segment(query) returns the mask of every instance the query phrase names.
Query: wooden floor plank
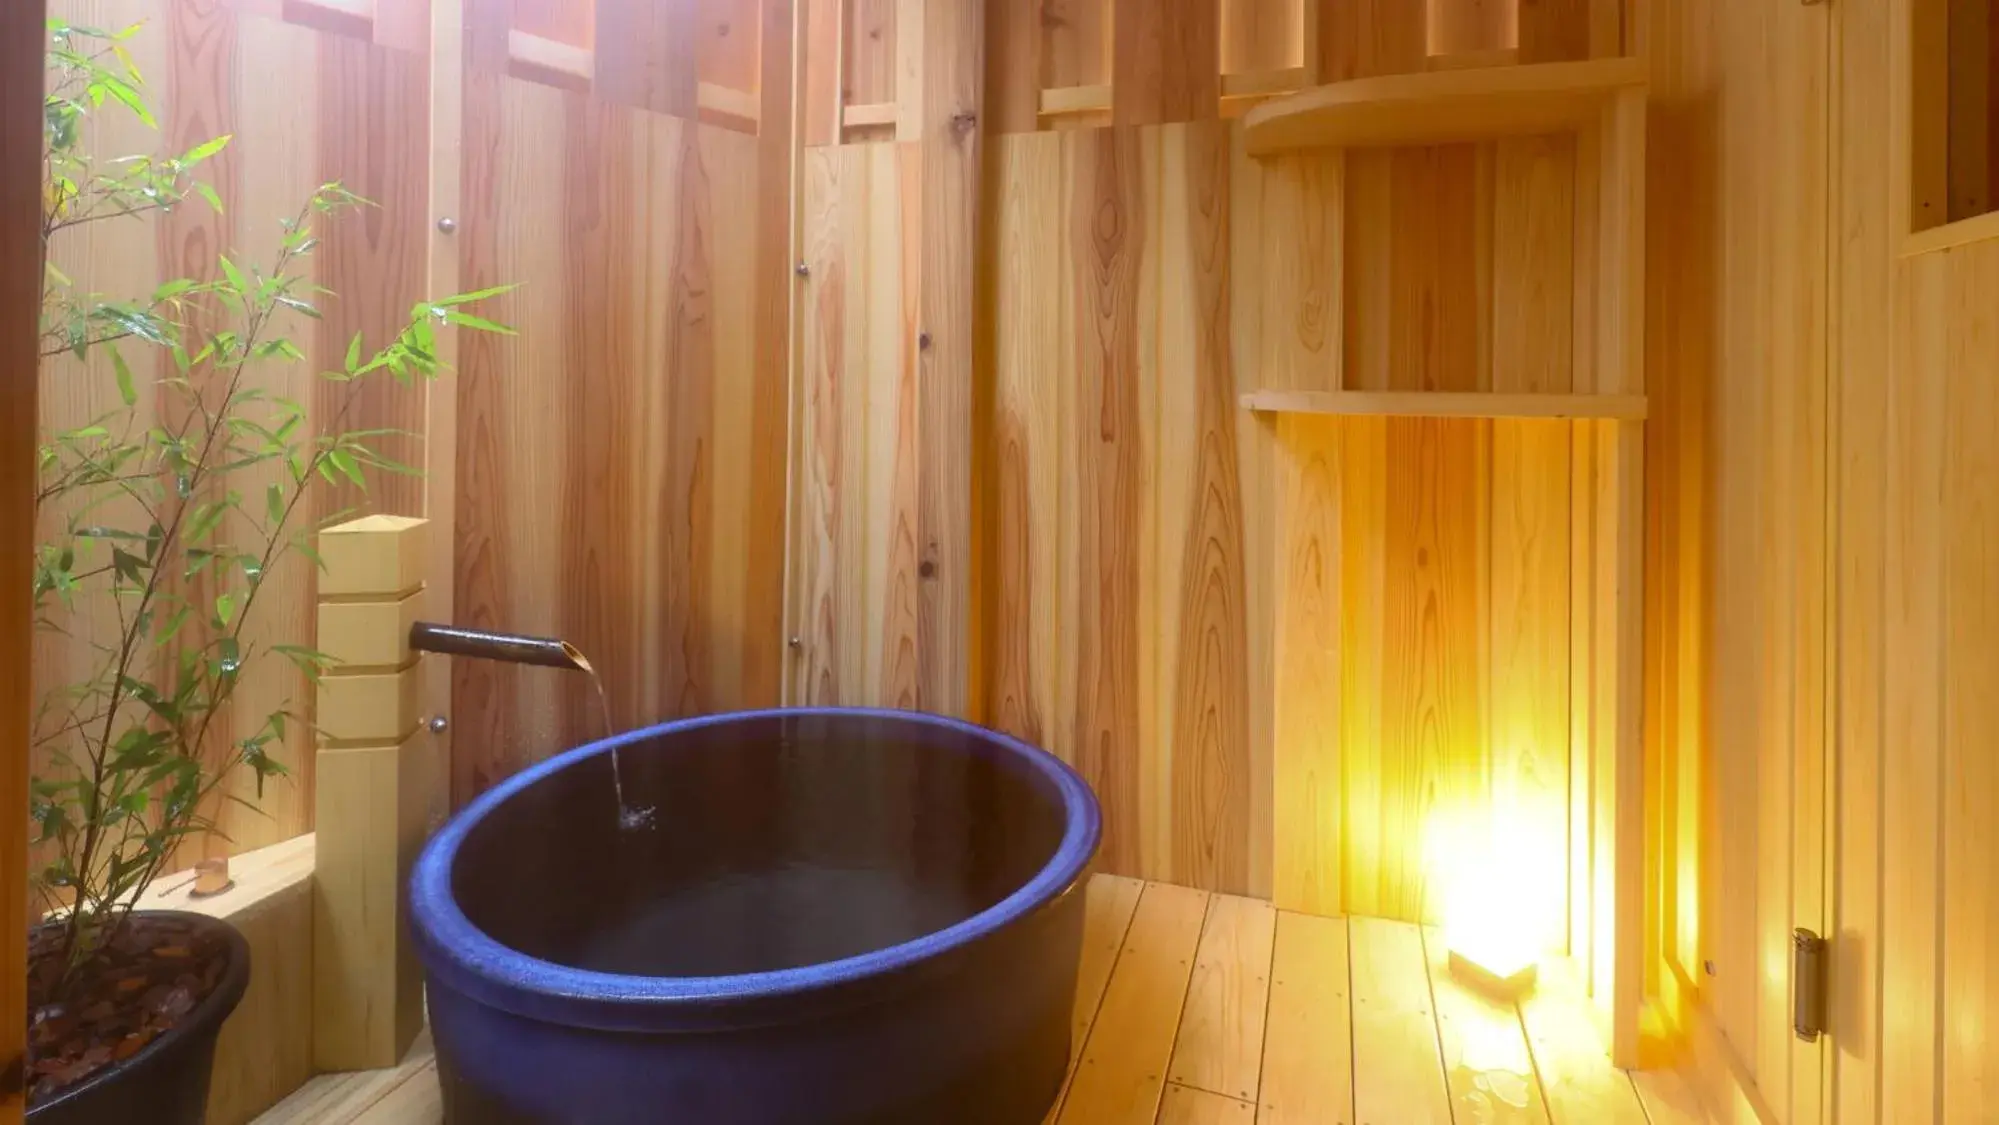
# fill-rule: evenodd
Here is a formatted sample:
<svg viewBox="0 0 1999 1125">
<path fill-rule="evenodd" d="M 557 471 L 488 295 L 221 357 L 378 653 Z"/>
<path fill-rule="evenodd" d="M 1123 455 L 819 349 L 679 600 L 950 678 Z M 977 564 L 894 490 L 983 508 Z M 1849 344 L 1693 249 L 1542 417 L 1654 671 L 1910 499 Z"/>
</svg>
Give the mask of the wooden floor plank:
<svg viewBox="0 0 1999 1125">
<path fill-rule="evenodd" d="M 1453 1114 L 1458 1125 L 1498 1125 L 1502 1123 L 1547 1123 L 1549 1118 L 1518 1012 L 1513 1003 L 1497 1001 L 1459 982 L 1450 969 L 1448 948 L 1439 929 L 1429 928 L 1423 934 L 1444 1068 Z"/>
<path fill-rule="evenodd" d="M 1059 1118 L 1061 1125 L 1152 1125 L 1158 1113 L 1167 1068 L 1209 898 L 1204 892 L 1155 883 L 1146 885 Z"/>
<path fill-rule="evenodd" d="M 417 1038 L 400 1066 L 385 1070 L 320 1075 L 258 1118 L 256 1125 L 402 1125 L 398 1121 L 379 1112 L 377 1108 L 404 1085 L 426 1075 L 428 1084 L 435 1087 L 434 1054 L 430 1033 L 427 1027 Z"/>
<path fill-rule="evenodd" d="M 1447 955 L 1433 933 L 1400 922 L 1318 917 L 1273 910 L 1267 903 L 1101 875 L 1087 886 L 1085 931 L 1076 1002 L 1073 1088 L 1051 1113 L 1049 1125 L 1403 1125 L 1553 1121 L 1554 1125 L 1687 1125 L 1706 1120 L 1687 1088 L 1670 1072 L 1626 1074 L 1611 1067 L 1586 1001 L 1565 961 L 1546 967 L 1541 987 L 1514 1012 L 1458 984 L 1447 972 Z M 258 1120 L 258 1125 L 441 1125 L 442 1107 L 428 1031 L 399 1068 L 319 1077 Z M 1205 1081 L 1253 1093 L 1247 1098 L 1202 1087 Z"/>
<path fill-rule="evenodd" d="M 1452 1118 L 1441 1058 L 1420 930 L 1412 924 L 1355 916 L 1350 923 L 1355 1112 L 1358 1125 L 1451 1125 Z"/>
<path fill-rule="evenodd" d="M 1261 1066 L 1276 912 L 1269 902 L 1218 894 L 1212 902 L 1197 955 L 1169 1075 L 1172 1083 L 1247 1102 L 1256 1099 Z"/>
<path fill-rule="evenodd" d="M 1668 1070 L 1632 1071 L 1630 1077 L 1650 1125 L 1706 1125 L 1709 1119 L 1694 1091 L 1677 1071 Z"/>
<path fill-rule="evenodd" d="M 1536 989 L 1521 1001 L 1520 1010 L 1553 1125 L 1647 1125 L 1645 1113 L 1629 1077 L 1611 1065 L 1605 1042 L 1593 1020 L 1589 1001 L 1575 977 L 1573 967 L 1564 958 L 1544 961 Z"/>
<path fill-rule="evenodd" d="M 1168 1083 L 1157 1121 L 1158 1125 L 1256 1125 L 1256 1108 L 1251 1103 L 1205 1091 Z"/>
<path fill-rule="evenodd" d="M 1280 912 L 1277 920 L 1257 1125 L 1353 1125 L 1353 1061 L 1349 998 L 1348 920 Z"/>
<path fill-rule="evenodd" d="M 442 1095 L 434 1061 L 396 1087 L 370 1110 L 366 1125 L 441 1125 L 444 1119 Z"/>
<path fill-rule="evenodd" d="M 1086 888 L 1085 928 L 1074 1003 L 1070 1057 L 1071 1074 L 1066 1076 L 1060 1093 L 1048 1114 L 1044 1125 L 1054 1125 L 1067 1098 L 1076 1059 L 1080 1056 L 1099 1009 L 1114 965 L 1128 932 L 1144 886 L 1141 880 L 1102 874 L 1092 877 Z"/>
</svg>

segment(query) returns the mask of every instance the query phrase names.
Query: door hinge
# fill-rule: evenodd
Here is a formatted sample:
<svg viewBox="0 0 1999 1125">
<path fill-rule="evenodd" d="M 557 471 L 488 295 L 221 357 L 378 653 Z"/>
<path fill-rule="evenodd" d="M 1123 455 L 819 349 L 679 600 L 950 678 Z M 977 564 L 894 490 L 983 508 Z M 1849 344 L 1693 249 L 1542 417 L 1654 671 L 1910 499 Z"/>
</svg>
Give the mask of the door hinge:
<svg viewBox="0 0 1999 1125">
<path fill-rule="evenodd" d="M 1808 1043 L 1816 1043 L 1824 1031 L 1829 953 L 1826 940 L 1804 927 L 1794 931 L 1794 1030 L 1798 1038 Z"/>
</svg>

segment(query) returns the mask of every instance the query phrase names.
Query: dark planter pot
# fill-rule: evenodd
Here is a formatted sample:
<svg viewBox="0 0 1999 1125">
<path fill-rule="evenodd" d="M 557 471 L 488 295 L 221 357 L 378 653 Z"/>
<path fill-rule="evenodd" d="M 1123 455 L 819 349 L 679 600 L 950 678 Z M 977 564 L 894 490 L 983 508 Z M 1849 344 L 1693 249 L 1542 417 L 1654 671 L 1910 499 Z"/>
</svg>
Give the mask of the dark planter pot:
<svg viewBox="0 0 1999 1125">
<path fill-rule="evenodd" d="M 144 912 L 134 917 L 176 917 L 192 922 L 198 930 L 223 933 L 229 952 L 227 965 L 217 987 L 174 1028 L 128 1060 L 112 1066 L 28 1111 L 27 1121 L 37 1125 L 204 1125 L 215 1045 L 221 1027 L 243 997 L 250 975 L 250 950 L 243 936 L 226 922 L 186 912 Z"/>
</svg>

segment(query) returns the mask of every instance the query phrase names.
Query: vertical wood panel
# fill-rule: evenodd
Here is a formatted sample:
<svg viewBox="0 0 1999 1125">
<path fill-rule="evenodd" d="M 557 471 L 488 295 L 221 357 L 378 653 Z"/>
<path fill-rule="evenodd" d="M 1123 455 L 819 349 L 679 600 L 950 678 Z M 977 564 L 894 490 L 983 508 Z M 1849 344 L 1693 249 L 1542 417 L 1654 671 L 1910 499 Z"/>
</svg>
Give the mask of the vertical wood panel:
<svg viewBox="0 0 1999 1125">
<path fill-rule="evenodd" d="M 331 87 L 324 64 L 332 37 L 276 21 L 243 20 L 238 30 L 241 53 L 231 62 L 239 90 L 297 81 L 303 88 L 298 99 L 234 99 L 231 147 L 256 156 L 238 164 L 234 181 L 236 197 L 224 200 L 238 224 L 229 253 L 239 265 L 274 263 L 283 233 L 280 221 L 296 218 L 319 185 L 341 175 L 331 170 L 335 152 L 353 137 L 331 135 L 316 111 Z M 231 839 L 211 838 L 202 845 L 206 856 L 239 852 L 290 838 L 313 822 L 316 756 L 310 733 L 299 729 L 274 751 L 293 776 L 264 786 L 260 800 L 255 776 L 234 776 L 225 787 L 230 796 L 255 801 L 261 813 L 231 801 L 219 810 L 222 829 Z M 314 373 L 338 366 L 347 342 L 329 349 L 325 323 L 289 315 L 275 321 L 273 327 L 308 353 L 307 363 L 265 363 L 254 374 L 266 391 L 287 396 L 307 406 L 310 425 L 321 432 L 398 424 L 367 420 L 368 409 L 386 399 L 378 387 L 349 386 L 353 396 L 330 394 Z M 381 303 L 402 303 L 395 315 L 405 313 L 415 290 L 388 277 L 363 280 L 350 267 L 354 247 L 368 236 L 369 211 L 351 211 L 335 216 L 313 215 L 322 243 L 316 255 L 295 269 L 337 293 L 316 301 L 328 320 L 343 320 L 350 336 L 359 326 L 351 311 L 379 300 L 370 288 L 389 289 Z M 303 556 L 278 560 L 261 581 L 255 619 L 245 628 L 245 638 L 262 648 L 313 637 L 316 570 Z M 232 697 L 227 737 L 250 738 L 269 713 L 286 706 L 304 707 L 313 694 L 310 682 L 286 661 L 252 662 Z M 299 519 L 326 518 L 342 507 L 369 505 L 387 498 L 320 486 L 300 508 Z M 254 497 L 285 474 L 273 465 L 237 471 L 229 486 Z M 250 539 L 258 533 L 249 520 L 234 513 L 224 523 L 225 534 Z M 406 462 L 411 451 L 392 439 L 376 446 Z M 361 56 L 379 50 L 359 40 L 343 39 L 346 48 Z M 384 492 L 400 491 L 378 474 L 370 483 Z M 370 96 L 365 86 L 348 85 L 348 95 Z"/>
<path fill-rule="evenodd" d="M 1220 26 L 1219 5 L 1213 0 L 1155 0 L 1149 3 L 1114 3 L 1112 48 L 1113 120 L 1117 125 L 1143 125 L 1213 119 L 1219 111 Z"/>
<path fill-rule="evenodd" d="M 1279 575 L 1274 604 L 1276 653 L 1274 745 L 1275 841 L 1273 900 L 1282 908 L 1326 915 L 1342 913 L 1345 902 L 1345 791 L 1341 776 L 1342 695 L 1343 545 L 1341 541 L 1341 423 L 1334 419 L 1294 414 L 1278 420 L 1282 486 L 1276 537 Z M 1355 754 L 1366 752 L 1364 744 L 1352 747 Z"/>
<path fill-rule="evenodd" d="M 1079 135 L 1070 151 L 1076 164 L 1069 228 L 1076 313 L 1075 353 L 1076 379 L 1076 473 L 1077 569 L 1080 585 L 1077 650 L 1076 763 L 1109 808 L 1126 810 L 1107 825 L 1102 855 L 1112 870 L 1139 871 L 1139 760 L 1146 750 L 1138 741 L 1138 647 L 1141 628 L 1137 600 L 1141 556 L 1138 530 L 1142 466 L 1135 308 L 1141 240 L 1136 134 L 1116 129 Z"/>
<path fill-rule="evenodd" d="M 1321 80 L 1329 83 L 1370 76 L 1416 72 L 1424 69 L 1426 54 L 1426 5 L 1411 0 L 1319 0 L 1319 70 Z"/>
<path fill-rule="evenodd" d="M 768 700 L 774 692 L 776 631 L 759 605 L 779 598 L 775 513 L 749 511 L 772 487 L 759 481 L 753 451 L 771 448 L 774 404 L 758 370 L 759 285 L 743 248 L 767 238 L 756 138 L 513 79 L 475 78 L 467 94 L 465 285 L 527 280 L 495 310 L 520 336 L 465 341 L 459 424 L 458 618 L 465 623 L 565 636 L 604 671 L 616 724 L 626 726 Z M 459 662 L 454 696 L 460 730 L 454 787 L 461 801 L 521 766 L 602 731 L 595 699 L 585 678 Z M 565 512 L 563 535 L 525 513 Z"/>
<path fill-rule="evenodd" d="M 1220 16 L 1220 66 L 1223 74 L 1250 73 L 1279 70 L 1303 65 L 1306 52 L 1304 37 L 1306 7 L 1313 6 L 1313 0 L 1222 0 Z"/>
<path fill-rule="evenodd" d="M 697 117 L 698 68 L 695 0 L 623 0 L 595 5 L 594 70 L 592 92 L 611 103 L 687 118 Z"/>
<path fill-rule="evenodd" d="M 1085 86 L 1111 82 L 1112 0 L 1040 0 L 1040 24 L 1045 34 L 1042 50 L 1041 83 L 1048 88 Z"/>
<path fill-rule="evenodd" d="M 1992 1037 L 1999 1025 L 1999 847 L 1993 824 L 1999 813 L 1999 760 L 1992 743 L 1999 730 L 1999 660 L 1992 652 L 1999 631 L 1999 469 L 1992 435 L 1999 430 L 1999 385 L 1990 377 L 1999 366 L 1999 252 L 1986 244 L 1951 253 L 1945 305 L 1951 328 L 1946 401 L 1943 665 L 1943 881 L 1941 1094 L 1946 1121 L 1975 1116 L 1988 1108 L 1999 1085 L 1999 1059 Z"/>
<path fill-rule="evenodd" d="M 0 948 L 6 983 L 0 986 L 0 1059 L 25 1063 L 27 890 L 26 822 L 31 705 L 32 607 L 26 593 L 31 586 L 38 406 L 36 314 L 43 280 L 40 232 L 41 209 L 42 89 L 45 4 L 31 0 L 0 12 L 0 225 L 0 349 L 0 474 L 0 527 L 5 527 L 5 562 L 0 569 L 0 661 L 0 757 L 6 764 L 0 779 L 0 798 L 11 809 L 6 847 L 0 853 L 0 900 L 10 904 L 4 923 L 8 932 Z M 0 1093 L 0 1122 L 20 1122 L 24 1106 L 19 1089 Z"/>
</svg>

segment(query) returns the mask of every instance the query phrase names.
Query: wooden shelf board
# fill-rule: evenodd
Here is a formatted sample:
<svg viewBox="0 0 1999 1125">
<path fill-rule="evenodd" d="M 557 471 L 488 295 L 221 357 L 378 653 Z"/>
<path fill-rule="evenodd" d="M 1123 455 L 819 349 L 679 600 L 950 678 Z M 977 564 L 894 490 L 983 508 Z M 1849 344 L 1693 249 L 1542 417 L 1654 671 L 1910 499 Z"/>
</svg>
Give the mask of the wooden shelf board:
<svg viewBox="0 0 1999 1125">
<path fill-rule="evenodd" d="M 1041 90 L 1039 111 L 1042 116 L 1057 116 L 1111 111 L 1113 104 L 1113 88 L 1106 84 L 1052 88 Z"/>
<path fill-rule="evenodd" d="M 1307 72 L 1304 66 L 1223 74 L 1219 80 L 1222 97 L 1266 97 L 1296 93 L 1307 85 Z"/>
<path fill-rule="evenodd" d="M 1527 393 L 1372 392 L 1356 391 L 1320 392 L 1263 390 L 1242 395 L 1241 405 L 1253 411 L 1272 413 L 1311 413 L 1351 416 L 1392 416 L 1454 418 L 1532 419 L 1596 419 L 1643 420 L 1647 414 L 1647 401 L 1643 396 Z"/>
<path fill-rule="evenodd" d="M 1260 106 L 1245 117 L 1247 151 L 1257 156 L 1308 147 L 1356 147 L 1436 144 L 1509 135 L 1547 133 L 1573 129 L 1594 122 L 1606 104 L 1622 91 L 1645 85 L 1644 62 L 1633 57 L 1571 62 L 1455 69 L 1361 79 L 1323 86 Z"/>
<path fill-rule="evenodd" d="M 842 112 L 842 126 L 847 128 L 891 126 L 897 123 L 897 105 L 893 103 L 858 103 L 845 106 Z"/>
</svg>

